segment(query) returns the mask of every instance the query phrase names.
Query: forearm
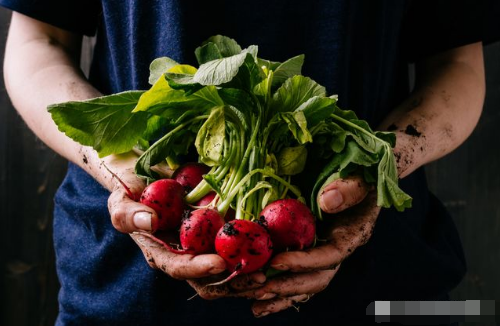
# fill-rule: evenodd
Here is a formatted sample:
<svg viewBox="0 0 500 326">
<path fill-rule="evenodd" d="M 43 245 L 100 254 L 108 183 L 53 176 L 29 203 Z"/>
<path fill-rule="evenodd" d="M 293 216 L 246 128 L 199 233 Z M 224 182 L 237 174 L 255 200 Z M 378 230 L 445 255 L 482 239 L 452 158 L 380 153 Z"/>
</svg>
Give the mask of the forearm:
<svg viewBox="0 0 500 326">
<path fill-rule="evenodd" d="M 102 168 L 101 160 L 92 148 L 82 146 L 69 138 L 59 131 L 47 110 L 48 104 L 76 100 L 82 100 L 102 95 L 86 80 L 79 67 L 79 42 L 81 38 L 57 30 L 27 17 L 14 14 L 7 43 L 4 67 L 4 73 L 7 90 L 13 104 L 28 126 L 41 140 L 58 153 L 83 168 L 108 189 L 112 189 L 116 183 L 106 169 Z M 125 158 L 106 157 L 107 165 L 114 171 L 122 171 L 133 166 L 134 157 L 130 155 Z"/>
<path fill-rule="evenodd" d="M 447 155 L 465 141 L 477 124 L 482 110 L 485 92 L 485 85 L 482 55 L 482 46 L 479 42 L 447 52 L 433 58 L 421 64 L 417 71 L 417 83 L 414 91 L 411 96 L 387 117 L 381 125 L 379 129 L 395 131 L 397 138 L 397 143 L 395 151 L 400 177 L 403 178 L 421 166 Z"/>
</svg>

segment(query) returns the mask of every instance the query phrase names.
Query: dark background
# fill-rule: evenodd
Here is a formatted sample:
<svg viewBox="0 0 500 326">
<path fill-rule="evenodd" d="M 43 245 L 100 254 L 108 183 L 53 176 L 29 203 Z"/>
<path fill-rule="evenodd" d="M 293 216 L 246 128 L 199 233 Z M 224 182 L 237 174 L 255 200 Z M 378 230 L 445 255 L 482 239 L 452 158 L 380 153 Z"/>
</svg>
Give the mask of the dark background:
<svg viewBox="0 0 500 326">
<path fill-rule="evenodd" d="M 57 311 L 57 299 L 58 283 L 55 271 L 52 243 L 52 197 L 63 177 L 66 167 L 66 162 L 41 143 L 27 128 L 12 106 L 7 96 L 2 77 L 0 85 L 0 216 L 3 227 L 0 232 L 0 325 L 13 326 L 53 325 Z M 483 115 L 476 130 L 463 146 L 445 158 L 428 166 L 428 179 L 431 189 L 444 203 L 454 217 L 463 242 L 468 262 L 468 272 L 462 283 L 452 294 L 452 300 L 500 300 L 500 174 L 496 173 L 500 165 L 499 127 L 500 123 L 500 42 L 485 47 L 487 94 Z M 11 12 L 0 7 L 0 61 L 3 62 L 4 46 Z"/>
</svg>

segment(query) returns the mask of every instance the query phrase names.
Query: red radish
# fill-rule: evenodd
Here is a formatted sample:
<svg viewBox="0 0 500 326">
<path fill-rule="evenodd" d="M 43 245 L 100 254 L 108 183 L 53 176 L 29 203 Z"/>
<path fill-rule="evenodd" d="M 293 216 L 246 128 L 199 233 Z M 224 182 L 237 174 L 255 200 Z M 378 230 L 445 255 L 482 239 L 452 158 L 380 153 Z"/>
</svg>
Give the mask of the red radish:
<svg viewBox="0 0 500 326">
<path fill-rule="evenodd" d="M 232 274 L 223 281 L 211 284 L 212 285 L 220 285 L 230 280 L 240 274 L 250 273 L 259 269 L 265 265 L 271 256 L 273 251 L 273 246 L 268 231 L 262 226 L 254 222 L 246 220 L 234 220 L 225 224 L 219 231 L 215 240 L 215 247 L 217 254 L 223 258 L 226 262 L 228 269 Z"/>
<path fill-rule="evenodd" d="M 172 179 L 160 179 L 147 186 L 143 191 L 140 198 L 141 203 L 154 209 L 158 215 L 158 225 L 153 226 L 153 230 L 172 230 L 177 228 L 181 223 L 185 207 L 183 198 L 184 194 L 184 189 L 178 182 Z"/>
<path fill-rule="evenodd" d="M 217 193 L 213 191 L 211 192 L 210 192 L 197 202 L 193 205 L 195 206 L 202 207 L 208 206 L 213 200 L 217 194 L 215 194 Z M 231 208 L 229 208 L 224 217 L 225 222 L 227 222 L 231 221 L 235 219 L 235 210 Z"/>
<path fill-rule="evenodd" d="M 213 252 L 214 248 L 215 238 L 218 230 L 220 230 L 223 225 L 223 219 L 216 210 L 206 208 L 193 211 L 188 217 L 184 218 L 180 230 L 180 240 L 182 249 L 178 249 L 149 233 L 143 231 L 135 232 L 147 237 L 158 243 L 171 252 L 178 254 L 190 254 L 195 255 Z"/>
<path fill-rule="evenodd" d="M 180 230 L 180 241 L 182 248 L 190 253 L 199 254 L 213 252 L 215 243 L 214 243 L 217 233 L 224 223 L 222 218 L 215 209 L 205 208 L 192 211 L 190 215 L 183 219 Z"/>
<path fill-rule="evenodd" d="M 314 216 L 307 206 L 298 200 L 294 199 L 282 199 L 274 202 L 266 206 L 259 216 L 264 219 L 267 226 L 276 250 L 284 250 L 288 249 L 295 250 L 301 250 L 312 245 L 314 241 L 316 229 Z"/>
<path fill-rule="evenodd" d="M 197 202 L 193 205 L 195 206 L 204 207 L 204 206 L 208 206 L 213 200 L 216 196 L 217 194 L 215 191 L 211 191 Z"/>
<path fill-rule="evenodd" d="M 226 213 L 224 217 L 224 220 L 227 222 L 229 222 L 235 219 L 236 213 L 234 209 L 230 208 L 229 208 Z"/>
<path fill-rule="evenodd" d="M 190 162 L 183 165 L 176 169 L 172 176 L 172 178 L 181 184 L 188 193 L 197 186 L 203 179 L 203 175 L 207 174 L 211 168 L 201 163 Z"/>
</svg>

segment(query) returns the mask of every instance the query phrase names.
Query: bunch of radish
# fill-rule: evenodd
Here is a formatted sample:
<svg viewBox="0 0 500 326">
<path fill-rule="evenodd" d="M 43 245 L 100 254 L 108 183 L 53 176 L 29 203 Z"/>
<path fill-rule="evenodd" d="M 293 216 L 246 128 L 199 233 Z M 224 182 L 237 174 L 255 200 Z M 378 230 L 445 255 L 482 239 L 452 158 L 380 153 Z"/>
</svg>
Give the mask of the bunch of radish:
<svg viewBox="0 0 500 326">
<path fill-rule="evenodd" d="M 240 219 L 234 220 L 234 210 L 228 210 L 225 217 L 217 210 L 216 205 L 218 195 L 212 190 L 194 205 L 190 205 L 185 201 L 186 194 L 196 188 L 203 180 L 203 176 L 209 172 L 209 167 L 200 163 L 187 163 L 178 168 L 170 179 L 160 179 L 148 185 L 144 190 L 140 198 L 140 202 L 152 208 L 157 212 L 159 221 L 155 229 L 161 230 L 178 231 L 180 248 L 176 248 L 168 244 L 149 233 L 140 233 L 159 243 L 172 252 L 179 254 L 190 254 L 195 255 L 215 252 L 224 259 L 231 274 L 225 280 L 211 285 L 225 282 L 240 274 L 251 273 L 264 267 L 274 253 L 290 249 L 299 250 L 309 247 L 313 244 L 315 237 L 315 224 L 314 217 L 306 205 L 296 199 L 283 199 L 277 200 L 267 205 L 255 221 Z"/>
<path fill-rule="evenodd" d="M 327 94 L 325 87 L 300 72 L 305 56 L 299 55 L 282 62 L 271 61 L 260 57 L 256 44 L 243 48 L 233 39 L 219 34 L 209 38 L 194 51 L 199 67 L 179 63 L 168 57 L 157 58 L 150 64 L 149 90 L 132 90 L 83 101 L 54 104 L 48 108 L 58 128 L 74 140 L 86 146 L 92 145 L 101 157 L 135 150 L 141 153 L 135 164 L 135 174 L 149 183 L 140 200 L 158 213 L 158 223 L 153 229 L 179 231 L 179 247 L 166 244 L 151 234 L 145 234 L 177 253 L 198 254 L 216 252 L 225 259 L 232 277 L 262 268 L 274 253 L 285 250 L 300 250 L 313 245 L 315 237 L 315 218 L 323 218 L 316 198 L 324 186 L 332 181 L 332 177 L 344 177 L 354 173 L 364 176 L 366 182 L 377 187 L 377 205 L 385 207 L 394 207 L 400 211 L 411 206 L 411 197 L 399 188 L 396 161 L 392 149 L 395 145 L 395 134 L 388 132 L 373 131 L 367 122 L 359 119 L 353 111 L 339 109 L 336 96 Z M 158 170 L 166 161 L 173 170 L 179 157 L 194 153 L 195 148 L 198 163 L 189 163 L 177 168 L 171 179 L 163 179 Z M 307 206 L 299 188 L 293 184 L 293 178 L 305 171 L 315 180 Z M 305 166 L 312 158 L 322 166 L 321 171 L 306 170 Z"/>
</svg>

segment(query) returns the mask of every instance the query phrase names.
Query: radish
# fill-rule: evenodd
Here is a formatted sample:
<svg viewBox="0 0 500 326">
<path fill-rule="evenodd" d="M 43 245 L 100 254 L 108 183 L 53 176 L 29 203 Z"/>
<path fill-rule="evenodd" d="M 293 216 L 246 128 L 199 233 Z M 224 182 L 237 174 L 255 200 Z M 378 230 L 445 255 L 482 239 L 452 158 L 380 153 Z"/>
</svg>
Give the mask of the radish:
<svg viewBox="0 0 500 326">
<path fill-rule="evenodd" d="M 144 231 L 135 232 L 136 234 L 140 234 L 149 238 L 158 243 L 171 252 L 178 254 L 190 254 L 195 255 L 213 252 L 214 248 L 215 238 L 217 234 L 217 231 L 221 229 L 223 225 L 223 219 L 215 209 L 203 208 L 192 211 L 189 216 L 185 217 L 182 221 L 179 234 L 180 236 L 181 249 L 176 249 L 176 248 L 153 235 Z"/>
<path fill-rule="evenodd" d="M 217 254 L 223 258 L 227 265 L 228 269 L 232 274 L 222 281 L 209 285 L 220 285 L 230 280 L 240 274 L 250 273 L 256 271 L 265 265 L 271 256 L 273 251 L 273 246 L 268 231 L 262 226 L 254 222 L 246 220 L 234 220 L 225 224 L 219 231 L 215 239 L 215 247 Z"/>
<path fill-rule="evenodd" d="M 229 208 L 226 213 L 224 217 L 225 222 L 231 222 L 229 221 L 235 220 L 236 212 L 233 208 Z"/>
<path fill-rule="evenodd" d="M 160 179 L 147 186 L 143 191 L 140 198 L 141 203 L 154 209 L 158 216 L 158 225 L 153 225 L 153 230 L 175 230 L 181 223 L 185 207 L 183 198 L 184 194 L 184 188 L 176 181 L 172 179 Z"/>
<path fill-rule="evenodd" d="M 213 201 L 217 194 L 213 191 L 211 191 L 205 196 L 193 205 L 195 206 L 202 207 L 208 206 Z M 224 217 L 225 222 L 227 222 L 231 221 L 235 219 L 235 210 L 231 208 L 229 208 L 226 213 Z"/>
<path fill-rule="evenodd" d="M 197 202 L 193 205 L 195 206 L 204 207 L 209 205 L 213 201 L 217 194 L 215 191 L 211 191 Z"/>
<path fill-rule="evenodd" d="M 183 165 L 176 169 L 172 176 L 172 178 L 181 184 L 184 188 L 186 192 L 189 192 L 197 186 L 203 179 L 203 175 L 207 174 L 211 168 L 201 163 L 190 162 Z"/>
<path fill-rule="evenodd" d="M 192 211 L 190 215 L 183 219 L 180 230 L 180 242 L 183 249 L 184 250 L 190 253 L 197 254 L 209 253 L 214 251 L 214 243 L 217 233 L 224 223 L 222 218 L 216 210 L 208 208 L 203 208 Z"/>
<path fill-rule="evenodd" d="M 312 245 L 315 238 L 315 220 L 313 215 L 307 206 L 298 200 L 294 199 L 282 199 L 274 202 L 266 206 L 259 216 L 264 219 L 272 239 L 275 249 L 280 251 L 289 249 L 294 250 L 301 250 Z"/>
</svg>

